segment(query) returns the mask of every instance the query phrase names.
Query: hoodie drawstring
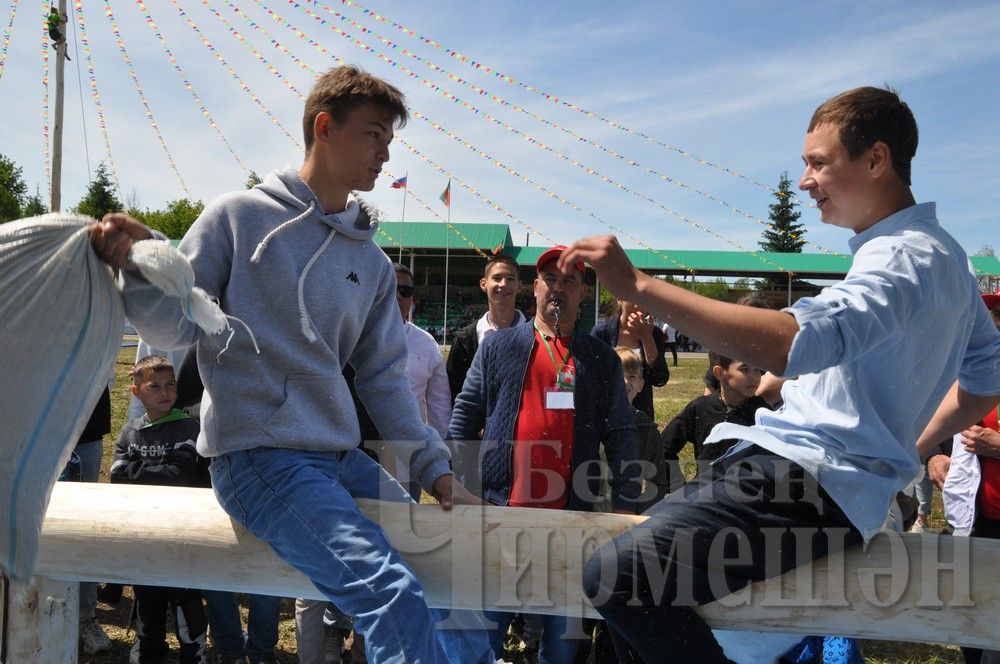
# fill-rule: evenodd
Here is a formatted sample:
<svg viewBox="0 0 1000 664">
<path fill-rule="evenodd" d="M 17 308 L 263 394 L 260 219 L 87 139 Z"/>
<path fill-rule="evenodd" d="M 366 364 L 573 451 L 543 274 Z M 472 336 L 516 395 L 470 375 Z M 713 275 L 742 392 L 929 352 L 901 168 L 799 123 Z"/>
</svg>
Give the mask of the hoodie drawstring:
<svg viewBox="0 0 1000 664">
<path fill-rule="evenodd" d="M 316 207 L 316 200 L 310 200 L 306 210 L 297 216 L 279 225 L 266 234 L 256 247 L 249 261 L 255 264 L 259 262 L 263 252 L 269 242 L 276 234 L 292 224 L 308 217 L 313 213 Z"/>
<path fill-rule="evenodd" d="M 304 286 L 306 277 L 315 262 L 331 243 L 337 232 L 333 227 L 327 237 L 319 248 L 314 253 L 304 268 L 299 278 L 297 292 L 301 328 L 304 335 L 310 342 L 315 342 L 318 338 L 316 334 L 304 300 Z"/>
</svg>

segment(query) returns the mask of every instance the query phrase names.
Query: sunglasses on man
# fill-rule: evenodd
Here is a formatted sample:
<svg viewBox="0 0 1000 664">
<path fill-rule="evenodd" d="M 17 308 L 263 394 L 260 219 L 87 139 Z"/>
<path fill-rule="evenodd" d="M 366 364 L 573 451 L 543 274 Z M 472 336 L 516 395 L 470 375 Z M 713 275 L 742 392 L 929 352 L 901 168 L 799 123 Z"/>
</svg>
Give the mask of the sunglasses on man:
<svg viewBox="0 0 1000 664">
<path fill-rule="evenodd" d="M 415 290 L 414 286 L 404 285 L 397 285 L 396 289 L 399 296 L 403 298 L 411 298 L 414 294 Z"/>
</svg>

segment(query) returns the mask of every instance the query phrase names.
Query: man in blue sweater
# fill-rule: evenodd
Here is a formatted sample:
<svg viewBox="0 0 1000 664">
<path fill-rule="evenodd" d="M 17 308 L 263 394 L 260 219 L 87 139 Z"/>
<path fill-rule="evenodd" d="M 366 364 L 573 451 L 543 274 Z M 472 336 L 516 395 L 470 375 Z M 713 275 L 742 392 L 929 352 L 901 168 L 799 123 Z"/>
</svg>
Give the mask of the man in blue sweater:
<svg viewBox="0 0 1000 664">
<path fill-rule="evenodd" d="M 614 511 L 634 513 L 640 488 L 634 416 L 624 386 L 621 361 L 611 348 L 579 328 L 576 321 L 585 288 L 583 263 L 571 264 L 560 270 L 556 262 L 565 247 L 558 246 L 545 251 L 538 260 L 534 289 L 537 316 L 529 322 L 496 331 L 485 339 L 476 354 L 454 407 L 448 436 L 454 441 L 468 441 L 484 434 L 478 457 L 483 497 L 492 504 L 553 509 L 592 510 L 599 493 L 599 447 L 604 446 L 610 469 Z M 544 616 L 539 654 L 540 662 L 572 663 L 579 641 L 562 638 L 568 620 L 562 616 Z M 500 625 L 492 634 L 493 649 L 499 652 L 511 615 L 491 615 Z"/>
</svg>

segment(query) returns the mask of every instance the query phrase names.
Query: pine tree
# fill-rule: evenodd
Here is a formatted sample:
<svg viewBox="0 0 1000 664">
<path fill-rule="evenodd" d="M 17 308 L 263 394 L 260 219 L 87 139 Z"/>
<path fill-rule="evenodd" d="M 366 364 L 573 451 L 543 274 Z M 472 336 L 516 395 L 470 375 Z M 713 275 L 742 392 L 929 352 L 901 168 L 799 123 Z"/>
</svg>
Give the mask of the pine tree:
<svg viewBox="0 0 1000 664">
<path fill-rule="evenodd" d="M 796 210 L 798 203 L 793 197 L 788 173 L 784 172 L 781 176 L 778 189 L 774 194 L 779 202 L 769 205 L 770 212 L 769 217 L 773 224 L 764 231 L 763 240 L 759 244 L 764 251 L 786 253 L 800 253 L 805 243 L 804 234 L 804 224 L 798 223 L 801 213 Z"/>
<path fill-rule="evenodd" d="M 36 188 L 35 194 L 27 198 L 27 199 L 22 211 L 22 217 L 27 218 L 42 215 L 47 213 L 48 209 L 42 200 L 40 193 Z"/>
<path fill-rule="evenodd" d="M 262 183 L 262 179 L 260 177 L 255 171 L 251 170 L 244 184 L 246 189 L 250 189 L 257 185 Z"/>
<path fill-rule="evenodd" d="M 76 207 L 75 211 L 99 220 L 107 213 L 123 211 L 124 206 L 115 196 L 113 192 L 114 186 L 104 164 L 100 163 L 97 168 L 95 176 L 88 186 L 86 195 Z"/>
</svg>

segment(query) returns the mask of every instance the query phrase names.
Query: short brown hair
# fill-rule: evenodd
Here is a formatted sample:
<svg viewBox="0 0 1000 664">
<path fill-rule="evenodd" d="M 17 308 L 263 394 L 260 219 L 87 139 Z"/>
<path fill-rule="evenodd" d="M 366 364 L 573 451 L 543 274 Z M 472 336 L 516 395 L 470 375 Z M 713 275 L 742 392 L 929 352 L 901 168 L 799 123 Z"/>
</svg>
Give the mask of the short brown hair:
<svg viewBox="0 0 1000 664">
<path fill-rule="evenodd" d="M 622 361 L 623 373 L 627 374 L 631 373 L 633 374 L 638 373 L 641 377 L 642 373 L 642 361 L 636 352 L 632 349 L 620 346 L 614 349 Z"/>
<path fill-rule="evenodd" d="M 512 268 L 519 280 L 519 266 L 515 259 L 509 255 L 500 253 L 489 257 L 484 267 L 484 277 L 488 276 L 494 265 L 501 264 L 505 264 Z"/>
<path fill-rule="evenodd" d="M 719 366 L 727 370 L 733 361 L 732 358 L 730 358 L 714 351 L 709 351 L 708 355 L 709 369 L 710 370 L 715 366 Z"/>
<path fill-rule="evenodd" d="M 146 373 L 154 373 L 162 371 L 168 371 L 174 374 L 174 368 L 171 362 L 167 358 L 157 355 L 149 355 L 137 361 L 134 365 L 130 373 L 133 384 L 138 385 Z"/>
<path fill-rule="evenodd" d="M 807 131 L 811 132 L 819 125 L 828 124 L 840 127 L 840 139 L 852 161 L 880 140 L 888 146 L 895 172 L 906 185 L 911 185 L 911 161 L 915 154 L 918 142 L 918 130 L 913 114 L 906 103 L 901 100 L 895 90 L 870 87 L 856 88 L 842 93 L 828 100 L 818 107 L 812 117 Z"/>
<path fill-rule="evenodd" d="M 405 97 L 400 90 L 383 80 L 373 76 L 353 65 L 344 65 L 331 69 L 319 76 L 312 88 L 305 104 L 303 119 L 303 128 L 305 143 L 305 151 L 308 156 L 314 141 L 313 128 L 317 115 L 321 112 L 327 112 L 335 122 L 342 123 L 353 109 L 366 104 L 372 104 L 384 109 L 392 114 L 397 127 L 404 126 L 409 116 L 405 104 Z"/>
</svg>

